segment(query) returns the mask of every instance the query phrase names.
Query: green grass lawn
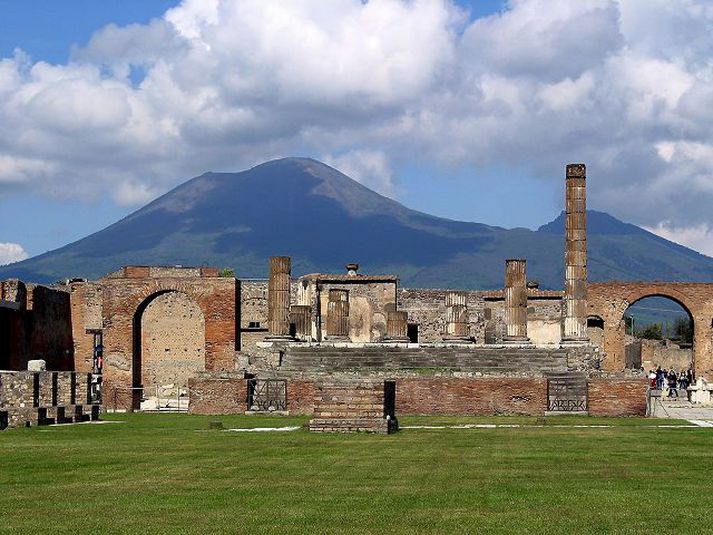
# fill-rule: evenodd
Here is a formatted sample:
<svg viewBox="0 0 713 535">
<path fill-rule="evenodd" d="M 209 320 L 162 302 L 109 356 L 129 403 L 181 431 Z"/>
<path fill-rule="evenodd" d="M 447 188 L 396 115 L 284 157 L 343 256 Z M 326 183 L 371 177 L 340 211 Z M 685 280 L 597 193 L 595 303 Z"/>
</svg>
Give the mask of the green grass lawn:
<svg viewBox="0 0 713 535">
<path fill-rule="evenodd" d="M 209 428 L 209 421 L 220 420 L 225 427 L 283 426 L 304 424 L 305 418 L 242 416 L 205 417 L 182 415 L 120 414 L 104 416 L 125 423 L 11 430 L 0 433 L 0 532 L 31 533 L 482 533 L 657 533 L 670 517 L 670 532 L 713 532 L 713 428 L 652 428 L 661 421 L 642 419 L 548 418 L 544 427 L 481 429 L 404 430 L 392 436 L 312 434 L 304 430 L 286 433 L 233 433 Z M 401 425 L 432 425 L 474 423 L 537 424 L 534 418 L 401 418 Z M 613 425 L 608 428 L 555 427 L 569 424 Z"/>
</svg>

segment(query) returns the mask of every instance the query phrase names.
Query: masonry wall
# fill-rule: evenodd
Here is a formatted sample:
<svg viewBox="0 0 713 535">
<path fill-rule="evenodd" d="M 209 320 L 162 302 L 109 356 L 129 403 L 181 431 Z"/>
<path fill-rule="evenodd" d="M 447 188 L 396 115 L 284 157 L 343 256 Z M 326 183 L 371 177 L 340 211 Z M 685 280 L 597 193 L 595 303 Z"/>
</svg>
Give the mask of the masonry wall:
<svg viewBox="0 0 713 535">
<path fill-rule="evenodd" d="M 247 398 L 247 381 L 242 374 L 223 374 L 223 377 L 192 377 L 189 381 L 190 397 L 189 412 L 193 414 L 240 414 L 246 410 Z"/>
<path fill-rule="evenodd" d="M 45 359 L 48 370 L 73 370 L 73 349 L 69 294 L 61 289 L 51 288 L 38 285 L 24 285 L 20 280 L 3 281 L 0 287 L 4 304 L 0 306 L 0 368 L 15 370 L 23 370 L 27 368 L 27 361 L 38 358 Z"/>
<path fill-rule="evenodd" d="M 205 319 L 200 307 L 185 294 L 176 292 L 168 292 L 153 299 L 146 308 L 141 318 L 142 354 L 142 383 L 145 389 L 145 396 L 152 396 L 157 387 L 165 388 L 171 385 L 171 392 L 178 388 L 187 386 L 189 377 L 205 369 Z"/>
<path fill-rule="evenodd" d="M 141 316 L 145 308 L 158 296 L 173 292 L 185 295 L 199 307 L 205 319 L 205 371 L 231 371 L 235 369 L 236 331 L 236 282 L 234 278 L 220 277 L 216 268 L 160 268 L 131 266 L 101 280 L 103 297 L 102 312 L 104 323 L 104 379 L 107 391 L 120 398 L 116 405 L 127 405 L 132 395 L 128 389 L 135 383 L 134 370 L 134 349 L 135 319 Z"/>
<path fill-rule="evenodd" d="M 696 376 L 713 380 L 713 284 L 701 283 L 651 282 L 610 282 L 588 284 L 588 315 L 600 317 L 604 322 L 603 347 L 604 360 L 603 365 L 605 370 L 615 372 L 623 370 L 625 366 L 625 330 L 623 317 L 629 305 L 643 298 L 651 296 L 660 296 L 667 297 L 681 304 L 692 316 L 694 329 L 694 355 L 693 360 Z"/>
<path fill-rule="evenodd" d="M 101 286 L 99 282 L 82 281 L 70 283 L 69 287 L 70 293 L 70 303 L 72 323 L 72 333 L 74 348 L 74 366 L 75 370 L 88 373 L 92 371 L 93 363 L 94 339 L 93 333 L 87 331 L 99 331 L 103 328 L 102 315 L 102 299 Z"/>
<path fill-rule="evenodd" d="M 648 383 L 646 378 L 594 378 L 588 380 L 588 408 L 590 416 L 609 416 L 613 417 L 626 416 L 646 416 L 646 394 Z"/>
<path fill-rule="evenodd" d="M 39 372 L 18 371 L 14 372 L 0 372 L 0 431 L 4 427 L 20 427 L 58 423 L 67 423 L 99 419 L 99 406 L 90 396 L 91 377 L 87 374 L 64 371 L 54 372 Z"/>
<path fill-rule="evenodd" d="M 526 415 L 539 416 L 544 414 L 547 404 L 547 381 L 543 378 L 435 378 L 423 379 L 403 378 L 397 380 L 396 411 L 398 415 Z"/>
<path fill-rule="evenodd" d="M 446 326 L 446 315 L 445 296 L 451 290 L 441 289 L 399 289 L 398 308 L 407 311 L 409 323 L 418 324 L 420 343 L 432 343 L 442 341 Z M 466 291 L 469 320 L 469 334 L 478 343 L 501 343 L 506 331 L 502 291 Z M 562 311 L 561 292 L 548 292 L 531 289 L 528 293 L 528 335 L 535 346 L 542 347 L 557 345 L 561 339 L 561 325 Z"/>
</svg>

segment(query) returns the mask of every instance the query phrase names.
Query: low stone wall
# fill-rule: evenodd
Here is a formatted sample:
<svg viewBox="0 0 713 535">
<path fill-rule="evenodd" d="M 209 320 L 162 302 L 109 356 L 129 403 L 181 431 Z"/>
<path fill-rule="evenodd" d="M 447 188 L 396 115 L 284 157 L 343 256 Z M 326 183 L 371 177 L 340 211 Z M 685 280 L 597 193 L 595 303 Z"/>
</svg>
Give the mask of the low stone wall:
<svg viewBox="0 0 713 535">
<path fill-rule="evenodd" d="M 188 382 L 190 396 L 189 413 L 196 414 L 233 414 L 245 412 L 247 403 L 247 380 L 242 373 L 224 373 L 216 376 L 206 375 L 190 378 Z"/>
<path fill-rule="evenodd" d="M 646 416 L 646 394 L 648 383 L 647 378 L 629 378 L 591 377 L 588 382 L 588 411 L 591 416 L 609 416 L 613 417 L 624 416 Z"/>
<path fill-rule="evenodd" d="M 397 390 L 396 401 L 398 413 L 404 415 L 543 415 L 547 405 L 547 380 L 543 378 L 444 378 L 411 378 L 397 379 Z"/>
<path fill-rule="evenodd" d="M 57 423 L 67 423 L 98 419 L 100 412 L 99 404 L 92 402 L 90 393 L 91 375 L 72 372 L 23 372 L 0 372 L 0 430 L 9 427 L 19 427 Z"/>
<path fill-rule="evenodd" d="M 318 391 L 325 382 L 367 382 L 383 384 L 386 379 L 396 382 L 396 410 L 399 415 L 464 415 L 479 416 L 514 415 L 543 416 L 547 410 L 548 383 L 546 377 L 492 377 L 459 377 L 455 373 L 424 376 L 401 376 L 387 375 L 376 377 L 344 375 L 286 378 L 286 408 L 291 414 L 314 415 L 316 404 L 325 393 Z M 588 413 L 593 416 L 645 416 L 647 379 L 635 377 L 594 377 L 587 379 Z M 232 377 L 203 377 L 190 380 L 191 396 L 189 412 L 197 414 L 238 414 L 247 410 L 248 382 L 234 373 Z"/>
</svg>

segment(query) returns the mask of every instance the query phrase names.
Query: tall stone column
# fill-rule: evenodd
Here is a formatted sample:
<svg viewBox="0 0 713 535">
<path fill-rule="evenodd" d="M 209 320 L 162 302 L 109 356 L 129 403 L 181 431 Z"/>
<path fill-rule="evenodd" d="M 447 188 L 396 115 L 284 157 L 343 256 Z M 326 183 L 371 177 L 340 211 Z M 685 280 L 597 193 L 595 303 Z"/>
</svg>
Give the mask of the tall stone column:
<svg viewBox="0 0 713 535">
<path fill-rule="evenodd" d="M 387 332 L 384 341 L 391 342 L 408 342 L 409 340 L 407 331 L 408 327 L 408 313 L 405 311 L 387 311 Z"/>
<path fill-rule="evenodd" d="M 327 323 L 327 340 L 349 340 L 349 299 L 348 290 L 330 289 L 328 296 Z"/>
<path fill-rule="evenodd" d="M 270 258 L 270 276 L 268 284 L 268 327 L 269 333 L 268 338 L 275 339 L 290 339 L 290 285 L 291 263 L 291 257 L 277 256 Z"/>
<path fill-rule="evenodd" d="M 584 164 L 567 164 L 566 169 L 566 193 L 565 282 L 563 336 L 563 342 L 588 342 L 587 329 L 587 259 L 586 236 L 586 168 Z"/>
<path fill-rule="evenodd" d="M 464 292 L 450 291 L 445 294 L 446 316 L 446 330 L 444 337 L 444 341 L 462 342 L 466 342 L 470 341 L 468 323 L 469 318 L 467 306 L 467 294 Z"/>
<path fill-rule="evenodd" d="M 311 334 L 311 307 L 308 305 L 292 305 L 290 312 L 290 323 L 294 325 L 294 335 L 298 340 L 305 341 L 310 341 L 312 337 Z"/>
<path fill-rule="evenodd" d="M 506 334 L 504 337 L 504 342 L 509 343 L 528 343 L 529 339 L 527 335 L 527 295 L 526 260 L 522 259 L 507 259 L 505 269 L 505 286 L 504 290 L 505 296 L 505 312 Z"/>
</svg>

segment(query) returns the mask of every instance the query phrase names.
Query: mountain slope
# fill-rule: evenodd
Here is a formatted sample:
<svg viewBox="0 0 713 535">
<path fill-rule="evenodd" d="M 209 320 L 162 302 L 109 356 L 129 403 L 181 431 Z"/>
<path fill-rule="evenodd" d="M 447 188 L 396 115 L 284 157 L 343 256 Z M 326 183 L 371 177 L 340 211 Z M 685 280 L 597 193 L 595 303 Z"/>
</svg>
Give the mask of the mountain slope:
<svg viewBox="0 0 713 535">
<path fill-rule="evenodd" d="M 234 268 L 239 277 L 266 277 L 268 256 L 279 254 L 293 256 L 293 273 L 342 271 L 345 262 L 358 261 L 366 273 L 391 272 L 400 275 L 403 285 L 484 288 L 501 287 L 505 257 L 527 257 L 529 278 L 538 279 L 544 287 L 562 287 L 564 215 L 537 230 L 517 229 L 509 230 L 482 224 L 453 221 L 414 211 L 365 187 L 332 168 L 312 159 L 287 158 L 271 161 L 241 173 L 207 173 L 190 180 L 118 222 L 75 243 L 21 262 L 0 268 L 0 278 L 19 277 L 28 280 L 47 281 L 76 276 L 95 278 L 127 264 L 206 265 Z M 589 212 L 590 280 L 626 279 L 713 280 L 713 260 L 600 212 Z"/>
</svg>

